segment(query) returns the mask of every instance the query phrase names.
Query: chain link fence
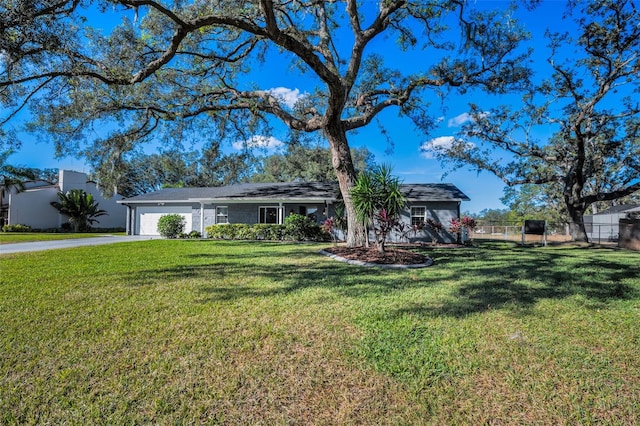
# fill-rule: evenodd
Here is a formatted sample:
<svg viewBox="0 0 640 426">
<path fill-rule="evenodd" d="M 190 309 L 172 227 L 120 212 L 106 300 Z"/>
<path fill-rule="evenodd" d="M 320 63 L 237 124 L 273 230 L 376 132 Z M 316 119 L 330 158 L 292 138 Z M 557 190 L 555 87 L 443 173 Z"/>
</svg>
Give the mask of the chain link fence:
<svg viewBox="0 0 640 426">
<path fill-rule="evenodd" d="M 479 220 L 477 227 L 471 235 L 473 239 L 498 240 L 521 242 L 523 222 L 494 222 Z M 619 227 L 618 223 L 605 224 L 589 223 L 585 223 L 587 234 L 591 243 L 606 245 L 614 245 L 618 243 Z M 559 224 L 547 223 L 547 231 L 546 240 L 551 243 L 556 242 L 566 242 L 571 241 L 570 227 L 566 224 Z M 544 241 L 541 235 L 531 235 L 527 234 L 525 237 L 525 243 L 535 243 Z"/>
<path fill-rule="evenodd" d="M 619 238 L 619 222 L 618 222 L 608 224 L 606 223 L 585 223 L 586 231 L 589 238 L 590 242 L 600 244 L 617 243 Z"/>
</svg>

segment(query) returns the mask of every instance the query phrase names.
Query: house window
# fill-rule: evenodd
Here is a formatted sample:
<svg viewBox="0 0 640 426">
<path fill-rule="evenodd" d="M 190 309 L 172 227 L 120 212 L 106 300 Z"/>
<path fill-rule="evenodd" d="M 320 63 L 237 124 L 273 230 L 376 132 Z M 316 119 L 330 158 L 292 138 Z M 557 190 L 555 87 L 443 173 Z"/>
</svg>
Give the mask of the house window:
<svg viewBox="0 0 640 426">
<path fill-rule="evenodd" d="M 229 223 L 228 216 L 228 207 L 224 206 L 219 206 L 217 207 L 216 208 L 216 223 L 219 224 L 227 224 Z"/>
<path fill-rule="evenodd" d="M 259 223 L 266 224 L 276 224 L 280 223 L 279 217 L 279 213 L 281 209 L 280 207 L 259 207 Z"/>
<path fill-rule="evenodd" d="M 307 207 L 305 216 L 306 216 L 317 223 L 318 217 L 318 208 L 316 207 Z"/>
<path fill-rule="evenodd" d="M 317 221 L 318 213 L 318 208 L 314 206 L 299 206 L 298 210 L 300 215 L 306 216 L 311 219 L 315 221 Z"/>
<path fill-rule="evenodd" d="M 411 225 L 413 226 L 417 226 L 425 223 L 426 219 L 426 207 L 411 207 Z"/>
</svg>

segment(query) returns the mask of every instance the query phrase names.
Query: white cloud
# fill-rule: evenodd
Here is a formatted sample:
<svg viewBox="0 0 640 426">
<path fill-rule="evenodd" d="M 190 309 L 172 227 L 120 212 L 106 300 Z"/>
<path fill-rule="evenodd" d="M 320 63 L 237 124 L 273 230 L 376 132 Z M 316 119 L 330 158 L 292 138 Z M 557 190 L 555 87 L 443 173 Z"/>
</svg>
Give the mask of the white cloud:
<svg viewBox="0 0 640 426">
<path fill-rule="evenodd" d="M 459 115 L 448 120 L 448 127 L 459 127 L 466 123 L 473 120 L 469 113 L 463 113 Z"/>
<path fill-rule="evenodd" d="M 431 159 L 436 158 L 436 152 L 441 151 L 439 152 L 445 151 L 450 148 L 457 140 L 452 136 L 442 136 L 430 140 L 421 145 L 420 149 L 422 158 Z M 476 146 L 472 143 L 466 143 L 467 149 L 471 149 Z"/>
<path fill-rule="evenodd" d="M 442 136 L 430 140 L 421 145 L 420 149 L 421 151 L 421 156 L 428 159 L 432 159 L 435 158 L 435 152 L 440 150 L 445 149 L 451 146 L 455 140 L 455 138 L 451 136 Z"/>
<path fill-rule="evenodd" d="M 266 90 L 267 92 L 282 102 L 290 108 L 293 108 L 297 101 L 305 95 L 300 93 L 299 89 L 291 89 L 283 87 L 277 87 Z"/>
<path fill-rule="evenodd" d="M 449 128 L 455 127 L 459 127 L 469 122 L 475 121 L 471 114 L 465 112 L 448 120 L 447 124 Z M 481 117 L 485 117 L 489 115 L 489 112 L 483 112 L 478 115 Z"/>
<path fill-rule="evenodd" d="M 236 141 L 231 145 L 237 150 L 241 150 L 245 148 L 251 149 L 254 148 L 275 149 L 283 145 L 284 143 L 276 138 L 271 136 L 253 135 L 249 140 L 245 141 Z"/>
</svg>

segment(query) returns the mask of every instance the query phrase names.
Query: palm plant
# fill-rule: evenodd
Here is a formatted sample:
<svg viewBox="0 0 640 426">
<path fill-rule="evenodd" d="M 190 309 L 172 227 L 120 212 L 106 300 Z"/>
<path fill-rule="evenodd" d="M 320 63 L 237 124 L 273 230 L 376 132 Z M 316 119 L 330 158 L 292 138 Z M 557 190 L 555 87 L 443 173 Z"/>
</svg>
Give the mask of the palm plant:
<svg viewBox="0 0 640 426">
<path fill-rule="evenodd" d="M 69 223 L 73 226 L 74 232 L 86 231 L 97 221 L 97 217 L 102 216 L 107 214 L 107 212 L 98 208 L 98 203 L 94 200 L 93 195 L 82 190 L 78 189 L 71 189 L 65 193 L 61 191 L 57 193 L 59 200 L 50 204 L 61 213 L 69 217 Z"/>
<path fill-rule="evenodd" d="M 378 250 L 384 253 L 386 239 L 388 235 L 399 222 L 399 216 L 406 203 L 406 199 L 400 188 L 400 180 L 392 175 L 390 165 L 379 165 L 372 170 L 360 173 L 354 187 L 351 192 L 351 196 L 357 215 L 358 220 L 362 222 L 367 230 L 367 237 L 366 242 L 368 247 L 368 228 L 373 225 Z"/>
<path fill-rule="evenodd" d="M 369 227 L 372 223 L 377 205 L 377 198 L 375 194 L 375 190 L 373 185 L 372 172 L 370 171 L 363 171 L 358 176 L 355 184 L 350 193 L 353 204 L 356 211 L 358 221 L 364 225 L 366 231 L 365 234 L 365 243 L 368 248 L 369 245 Z"/>
</svg>

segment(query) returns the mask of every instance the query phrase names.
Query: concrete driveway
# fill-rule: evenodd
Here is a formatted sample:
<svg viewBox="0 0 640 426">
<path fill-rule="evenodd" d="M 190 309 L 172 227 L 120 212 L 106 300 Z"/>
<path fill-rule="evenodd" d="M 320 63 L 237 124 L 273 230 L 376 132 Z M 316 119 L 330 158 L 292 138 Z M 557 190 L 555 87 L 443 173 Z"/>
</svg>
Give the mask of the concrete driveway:
<svg viewBox="0 0 640 426">
<path fill-rule="evenodd" d="M 62 240 L 18 243 L 6 244 L 0 245 L 0 255 L 3 254 L 40 251 L 85 246 L 90 246 L 117 243 L 156 239 L 161 237 L 141 236 L 118 236 L 107 235 L 99 237 L 83 238 Z"/>
</svg>

